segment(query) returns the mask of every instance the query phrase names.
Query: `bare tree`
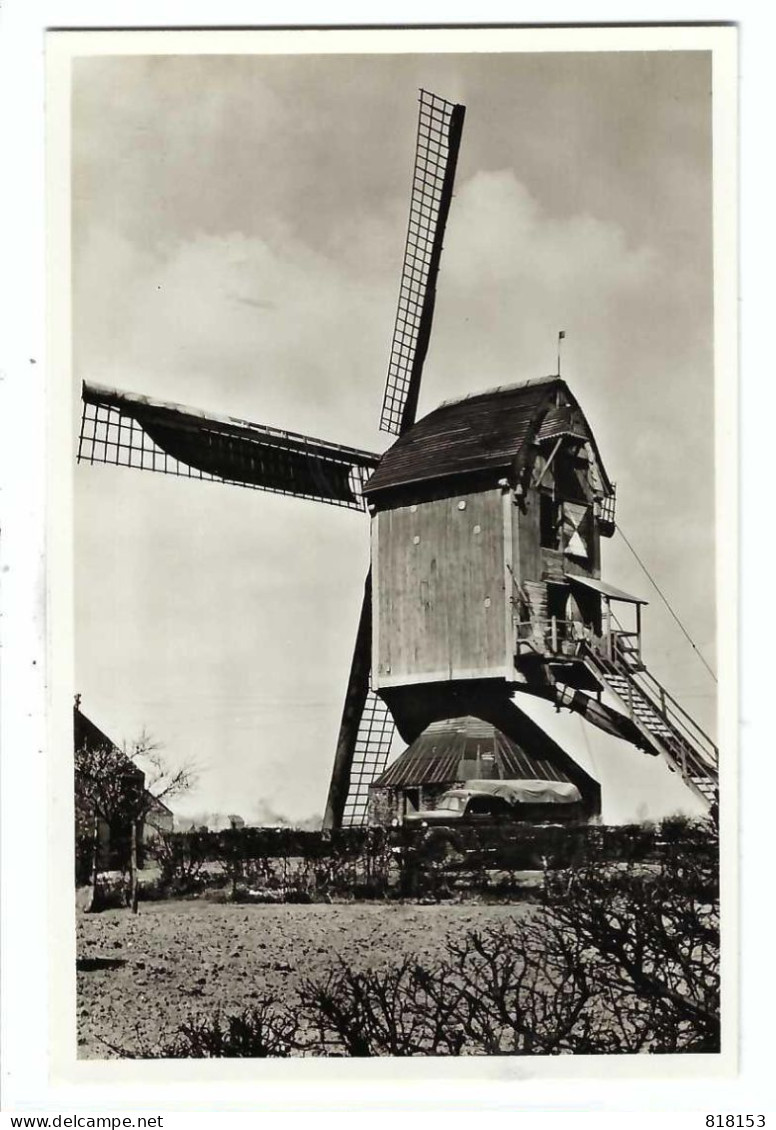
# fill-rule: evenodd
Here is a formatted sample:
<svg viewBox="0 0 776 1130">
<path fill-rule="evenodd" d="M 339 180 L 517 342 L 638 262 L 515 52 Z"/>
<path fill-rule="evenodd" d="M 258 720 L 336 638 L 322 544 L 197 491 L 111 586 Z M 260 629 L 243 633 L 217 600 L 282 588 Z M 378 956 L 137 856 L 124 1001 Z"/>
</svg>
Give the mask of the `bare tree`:
<svg viewBox="0 0 776 1130">
<path fill-rule="evenodd" d="M 176 768 L 169 765 L 162 752 L 162 747 L 144 729 L 136 740 L 119 748 L 107 739 L 96 744 L 84 742 L 75 751 L 75 782 L 76 796 L 83 811 L 89 814 L 92 823 L 91 870 L 93 897 L 96 891 L 99 860 L 99 825 L 102 820 L 110 827 L 121 826 L 129 831 L 128 869 L 129 873 L 129 901 L 133 911 L 137 912 L 138 892 L 137 872 L 139 832 L 151 808 L 158 802 L 164 803 L 192 787 L 198 777 L 195 768 L 189 764 Z"/>
</svg>

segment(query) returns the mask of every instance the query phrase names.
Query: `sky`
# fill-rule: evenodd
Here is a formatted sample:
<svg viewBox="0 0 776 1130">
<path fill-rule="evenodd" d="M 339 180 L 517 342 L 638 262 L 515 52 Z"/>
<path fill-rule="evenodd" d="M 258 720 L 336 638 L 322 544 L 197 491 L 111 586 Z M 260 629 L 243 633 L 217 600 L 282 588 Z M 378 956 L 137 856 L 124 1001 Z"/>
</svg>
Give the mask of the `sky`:
<svg viewBox="0 0 776 1130">
<path fill-rule="evenodd" d="M 435 321 L 420 397 L 419 416 L 447 398 L 554 372 L 557 331 L 565 330 L 562 371 L 589 419 L 618 495 L 618 522 L 710 665 L 715 666 L 714 435 L 710 58 L 700 51 L 591 54 L 87 57 L 74 61 L 72 101 L 72 229 L 74 442 L 83 379 L 380 452 L 390 443 L 378 427 L 406 230 L 419 86 L 466 105 L 467 113 L 439 279 Z M 199 785 L 175 806 L 182 812 L 237 812 L 249 821 L 312 818 L 323 811 L 368 560 L 367 517 L 304 500 L 97 465 L 75 468 L 76 686 L 86 713 L 119 743 L 149 730 L 173 761 L 200 765 Z M 666 767 L 572 716 L 523 697 L 518 702 L 603 784 L 604 819 L 618 821 L 697 807 Z M 618 534 L 602 545 L 604 579 L 651 601 L 644 615 L 644 658 L 652 671 L 707 730 L 714 733 L 715 685 Z"/>
</svg>

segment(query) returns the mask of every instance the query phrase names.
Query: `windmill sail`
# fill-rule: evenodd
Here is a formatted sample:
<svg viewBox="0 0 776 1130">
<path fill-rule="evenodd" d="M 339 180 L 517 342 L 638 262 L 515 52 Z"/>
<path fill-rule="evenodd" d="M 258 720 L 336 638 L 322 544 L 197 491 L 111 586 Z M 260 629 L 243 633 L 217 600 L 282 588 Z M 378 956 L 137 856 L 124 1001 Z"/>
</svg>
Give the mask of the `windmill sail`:
<svg viewBox="0 0 776 1130">
<path fill-rule="evenodd" d="M 433 317 L 436 284 L 445 227 L 450 206 L 465 108 L 421 89 L 415 160 L 408 227 L 397 311 L 380 423 L 381 430 L 399 435 L 414 424 L 421 378 Z M 367 823 L 368 787 L 385 768 L 395 727 L 389 710 L 371 689 L 369 680 L 371 641 L 371 575 L 368 575 L 324 821 L 326 829 Z"/>
<path fill-rule="evenodd" d="M 422 372 L 429 341 L 435 301 L 436 283 L 446 223 L 451 201 L 465 108 L 422 90 L 420 96 L 416 155 L 413 177 L 409 219 L 397 312 L 380 423 L 381 430 L 398 435 L 414 423 Z"/>
<path fill-rule="evenodd" d="M 361 826 L 368 823 L 369 787 L 385 770 L 396 727 L 387 705 L 369 688 L 360 721 L 351 765 L 348 791 L 342 815 L 343 827 Z"/>
<path fill-rule="evenodd" d="M 357 635 L 348 683 L 323 824 L 324 829 L 363 825 L 367 822 L 369 785 L 384 771 L 390 751 L 395 725 L 387 706 L 371 689 L 370 678 L 372 632 L 371 569 L 366 579 Z"/>
<path fill-rule="evenodd" d="M 235 419 L 207 415 L 195 409 L 157 402 L 145 397 L 83 383 L 83 412 L 78 453 L 78 462 L 100 462 L 204 480 L 224 482 L 260 490 L 306 498 L 357 510 L 366 509 L 361 489 L 379 461 L 375 454 Z"/>
</svg>

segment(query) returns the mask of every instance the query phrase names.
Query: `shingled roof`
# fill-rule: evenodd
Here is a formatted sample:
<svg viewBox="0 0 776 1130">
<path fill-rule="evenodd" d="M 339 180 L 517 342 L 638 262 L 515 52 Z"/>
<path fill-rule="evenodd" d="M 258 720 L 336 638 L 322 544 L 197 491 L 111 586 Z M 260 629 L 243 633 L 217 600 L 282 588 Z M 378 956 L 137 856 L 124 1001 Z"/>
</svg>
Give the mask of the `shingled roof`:
<svg viewBox="0 0 776 1130">
<path fill-rule="evenodd" d="M 499 388 L 444 403 L 409 429 L 385 454 L 364 488 L 364 495 L 371 496 L 411 484 L 449 477 L 488 472 L 495 478 L 507 472 L 523 458 L 534 440 L 548 438 L 568 429 L 569 408 L 557 408 L 558 393 L 583 426 L 585 437 L 595 444 L 589 425 L 565 382 L 556 375 Z M 609 483 L 599 457 L 603 480 L 608 490 Z"/>
<path fill-rule="evenodd" d="M 571 779 L 557 763 L 539 755 L 530 754 L 515 741 L 493 724 L 471 716 L 432 722 L 408 748 L 375 782 L 376 787 L 405 787 L 418 785 L 451 784 L 458 779 L 461 760 L 473 761 L 484 756 L 493 756 L 501 779 L 534 779 L 567 782 Z"/>
</svg>

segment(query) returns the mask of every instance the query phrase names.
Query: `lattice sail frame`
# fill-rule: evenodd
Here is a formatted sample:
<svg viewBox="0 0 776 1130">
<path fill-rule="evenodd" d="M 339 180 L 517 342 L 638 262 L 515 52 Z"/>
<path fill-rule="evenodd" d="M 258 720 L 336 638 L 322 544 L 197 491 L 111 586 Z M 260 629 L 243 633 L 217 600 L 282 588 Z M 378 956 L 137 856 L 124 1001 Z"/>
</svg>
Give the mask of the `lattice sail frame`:
<svg viewBox="0 0 776 1130">
<path fill-rule="evenodd" d="M 206 416 L 180 406 L 156 404 L 130 394 L 99 390 L 99 386 L 85 386 L 77 462 L 104 463 L 199 480 L 218 482 L 307 499 L 361 511 L 366 509 L 361 490 L 378 462 L 376 455 L 252 423 Z M 199 456 L 200 466 L 181 459 L 151 438 L 154 433 L 172 446 Z"/>
<path fill-rule="evenodd" d="M 414 404 L 411 419 L 405 418 L 408 402 L 417 390 L 433 313 L 434 287 L 454 178 L 464 112 L 464 108 L 421 89 L 416 150 L 409 218 L 398 305 L 380 423 L 381 430 L 398 435 L 414 420 Z"/>
<path fill-rule="evenodd" d="M 370 688 L 358 728 L 347 795 L 344 807 L 342 821 L 343 827 L 361 826 L 367 823 L 368 815 L 369 787 L 384 770 L 388 759 L 395 730 L 395 724 L 386 705 Z"/>
</svg>

